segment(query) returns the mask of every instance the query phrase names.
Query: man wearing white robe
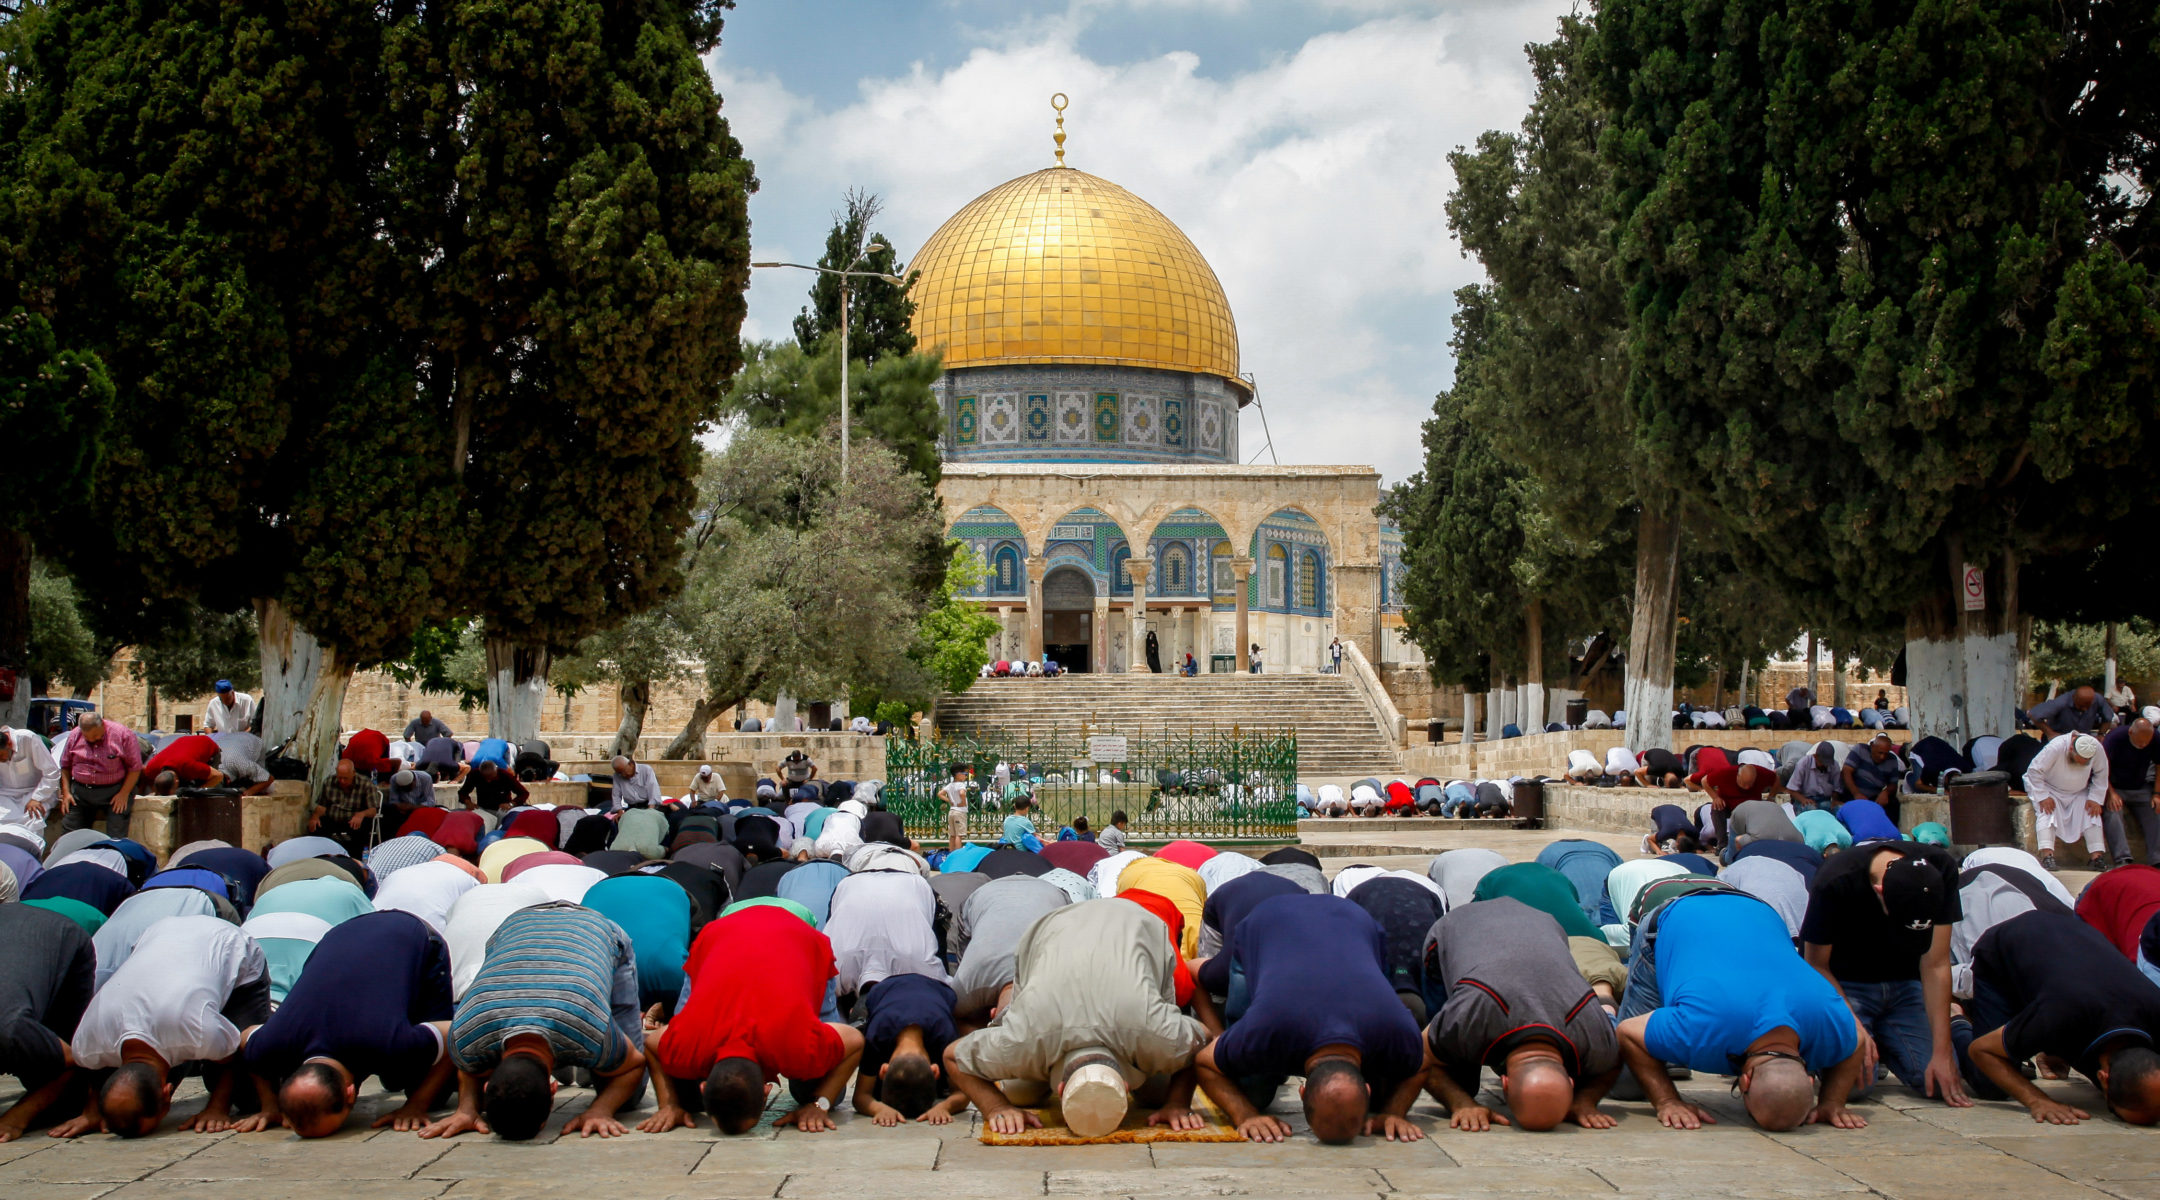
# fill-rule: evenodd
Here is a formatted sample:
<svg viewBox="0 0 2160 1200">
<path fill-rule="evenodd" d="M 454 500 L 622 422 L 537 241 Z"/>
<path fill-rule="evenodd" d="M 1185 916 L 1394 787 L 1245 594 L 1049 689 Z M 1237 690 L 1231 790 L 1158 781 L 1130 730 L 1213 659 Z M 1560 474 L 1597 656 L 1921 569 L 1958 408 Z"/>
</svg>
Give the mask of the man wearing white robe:
<svg viewBox="0 0 2160 1200">
<path fill-rule="evenodd" d="M 2053 848 L 2058 837 L 2065 841 L 2083 840 L 2090 861 L 2103 859 L 2103 814 L 2108 778 L 2107 762 L 2098 739 L 2089 734 L 2069 733 L 2050 739 L 2032 761 L 2024 777 L 2026 791 L 2035 808 L 2035 832 L 2043 866 L 2050 871 L 2056 870 Z"/>
<path fill-rule="evenodd" d="M 14 833 L 26 835 L 42 846 L 47 813 L 58 793 L 60 771 L 55 757 L 40 738 L 31 732 L 0 727 L 0 777 L 0 826 Z"/>
</svg>

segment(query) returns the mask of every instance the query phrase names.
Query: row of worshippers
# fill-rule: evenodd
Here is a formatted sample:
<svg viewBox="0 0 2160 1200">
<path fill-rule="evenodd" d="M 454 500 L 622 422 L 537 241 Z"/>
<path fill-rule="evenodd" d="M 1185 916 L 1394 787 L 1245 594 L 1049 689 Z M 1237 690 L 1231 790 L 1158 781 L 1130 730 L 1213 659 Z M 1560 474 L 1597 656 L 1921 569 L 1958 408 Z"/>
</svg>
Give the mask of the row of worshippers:
<svg viewBox="0 0 2160 1200">
<path fill-rule="evenodd" d="M 181 848 L 165 871 L 125 840 L 58 845 L 47 863 L 0 837 L 2 904 L 0 1069 L 22 1078 L 26 1094 L 0 1121 L 0 1138 L 52 1121 L 55 1134 L 152 1132 L 166 1117 L 175 1081 L 200 1072 L 210 1095 L 186 1127 L 259 1129 L 279 1120 L 306 1137 L 342 1128 L 370 1075 L 406 1099 L 376 1122 L 434 1137 L 477 1131 L 529 1139 L 547 1123 L 558 1082 L 589 1083 L 594 1097 L 565 1130 L 612 1136 L 651 1087 L 653 1133 L 710 1118 L 726 1134 L 756 1127 L 786 1085 L 776 1123 L 824 1130 L 852 1081 L 854 1111 L 881 1123 L 946 1120 L 972 1102 L 995 1132 L 1020 1133 L 1053 1098 L 1066 1125 L 1085 1138 L 1117 1130 L 1136 1103 L 1173 1128 L 1198 1128 L 1197 1087 L 1250 1139 L 1279 1140 L 1293 1130 L 1274 1110 L 1292 1076 L 1306 1125 L 1321 1141 L 1422 1136 L 1406 1115 L 1424 1091 L 1463 1129 L 1613 1124 L 1598 1102 L 1617 1086 L 1650 1100 L 1663 1124 L 1688 1129 L 1707 1118 L 1672 1086 L 1673 1067 L 1736 1076 L 1750 1116 L 1765 1128 L 1865 1124 L 1846 1103 L 1876 1085 L 1876 1066 L 1951 1104 L 2008 1095 L 2051 1123 L 2085 1118 L 2020 1073 L 2080 1071 L 2123 1121 L 2160 1119 L 2160 989 L 2151 960 L 2160 938 L 2160 871 L 2140 867 L 2104 876 L 2077 902 L 2021 851 L 1984 851 L 1959 864 L 1930 845 L 1866 840 L 1825 860 L 1782 838 L 1752 839 L 1724 869 L 1687 854 L 1624 863 L 1598 843 L 1562 840 L 1524 864 L 1481 850 L 1448 851 L 1421 873 L 1352 865 L 1330 882 L 1302 849 L 1255 858 L 1178 841 L 1149 856 L 1079 841 L 993 851 L 942 873 L 899 843 L 866 842 L 840 862 L 745 854 L 684 812 L 562 813 L 520 811 L 477 857 L 412 831 L 355 860 L 319 839 L 297 838 L 262 855 L 210 842 Z M 577 855 L 549 849 L 543 819 L 560 831 L 615 826 L 607 845 Z M 643 840 L 680 816 L 666 847 Z"/>
<path fill-rule="evenodd" d="M 1345 787 L 1328 783 L 1315 787 L 1299 784 L 1294 793 L 1301 812 L 1318 817 L 1436 816 L 1454 818 L 1505 818 L 1513 811 L 1515 785 L 1525 781 L 1520 777 L 1440 780 L 1429 776 L 1413 781 L 1398 779 L 1386 782 L 1369 777 Z"/>
<path fill-rule="evenodd" d="M 1909 709 L 1891 705 L 1886 691 L 1879 690 L 1872 706 L 1857 708 L 1820 704 L 1811 689 L 1800 685 L 1787 693 L 1785 709 L 1766 709 L 1753 705 L 1731 707 L 1721 710 L 1683 703 L 1671 714 L 1672 729 L 1773 729 L 1812 730 L 1855 729 L 1905 729 L 1910 727 Z M 2069 731 L 2100 735 L 2126 722 L 2122 710 L 2090 685 L 2068 689 L 2016 715 L 2016 727 L 2035 730 L 2044 742 Z M 1579 726 L 1548 722 L 1544 730 L 1627 728 L 1628 714 L 1623 710 L 1610 715 L 1592 708 Z M 2147 707 L 2141 715 L 2160 721 L 2160 707 Z M 1510 724 L 1503 730 L 1502 737 L 1521 736 L 1521 728 Z"/>
</svg>

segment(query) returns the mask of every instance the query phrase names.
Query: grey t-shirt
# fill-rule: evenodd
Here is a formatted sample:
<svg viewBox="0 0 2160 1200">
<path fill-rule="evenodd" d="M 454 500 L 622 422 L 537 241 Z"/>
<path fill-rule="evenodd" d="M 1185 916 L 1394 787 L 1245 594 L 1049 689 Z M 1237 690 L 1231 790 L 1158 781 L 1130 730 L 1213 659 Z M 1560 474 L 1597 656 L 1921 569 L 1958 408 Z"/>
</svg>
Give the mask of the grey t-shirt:
<svg viewBox="0 0 2160 1200">
<path fill-rule="evenodd" d="M 991 881 L 976 889 L 963 903 L 953 938 L 953 952 L 959 955 L 959 965 L 953 981 L 957 997 L 956 1012 L 963 1014 L 987 1013 L 1004 986 L 1015 978 L 1014 956 L 1023 937 L 1039 918 L 1070 903 L 1069 895 L 1055 885 L 1030 876 L 1011 876 Z"/>
<path fill-rule="evenodd" d="M 1576 967 L 1560 924 L 1551 916 L 1512 898 L 1503 897 L 1465 905 L 1440 918 L 1427 938 L 1425 961 L 1434 964 L 1447 996 L 1426 1035 L 1436 1056 L 1452 1066 L 1499 1065 L 1513 1048 L 1527 1041 L 1543 1041 L 1557 1049 L 1577 1083 L 1613 1068 L 1619 1061 L 1612 1023 Z"/>
<path fill-rule="evenodd" d="M 2103 725 L 2111 724 L 2116 718 L 2116 711 L 2105 698 L 2096 695 L 2090 707 L 2082 711 L 2074 708 L 2075 691 L 2067 691 L 2030 709 L 2027 715 L 2036 725 L 2043 721 L 2058 734 L 2075 732 L 2092 734 Z"/>
<path fill-rule="evenodd" d="M 1737 805 L 1728 816 L 1727 829 L 1732 846 L 1737 849 L 1757 840 L 1773 840 L 1803 843 L 1805 839 L 1781 804 L 1765 800 L 1750 800 Z"/>
<path fill-rule="evenodd" d="M 65 1069 L 64 1042 L 72 1038 L 95 989 L 96 956 L 91 939 L 73 920 L 47 910 L 18 903 L 0 904 L 0 1062 L 28 1088 L 40 1087 Z"/>
</svg>

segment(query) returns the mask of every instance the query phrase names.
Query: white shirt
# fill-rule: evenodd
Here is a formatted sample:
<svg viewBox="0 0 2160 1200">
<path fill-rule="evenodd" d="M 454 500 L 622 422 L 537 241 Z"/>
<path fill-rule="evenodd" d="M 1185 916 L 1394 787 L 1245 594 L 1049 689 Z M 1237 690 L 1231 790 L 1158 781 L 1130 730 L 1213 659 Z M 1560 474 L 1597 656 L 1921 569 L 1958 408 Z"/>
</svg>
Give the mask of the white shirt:
<svg viewBox="0 0 2160 1200">
<path fill-rule="evenodd" d="M 426 861 L 394 871 L 381 880 L 373 903 L 377 911 L 403 911 L 419 917 L 439 933 L 444 932 L 457 901 L 466 893 L 482 885 L 469 873 L 449 863 Z"/>
<path fill-rule="evenodd" d="M 861 817 L 842 806 L 827 817 L 813 845 L 814 857 L 843 862 L 862 846 Z"/>
<path fill-rule="evenodd" d="M 1632 774 L 1637 768 L 1637 761 L 1624 745 L 1612 747 L 1607 753 L 1605 763 L 1605 773 L 1616 776 Z"/>
<path fill-rule="evenodd" d="M 544 893 L 549 902 L 564 901 L 575 904 L 581 903 L 588 888 L 608 877 L 604 871 L 582 865 L 561 863 L 550 863 L 520 872 L 512 883 L 528 885 Z"/>
<path fill-rule="evenodd" d="M 216 1062 L 230 1058 L 241 1046 L 241 1032 L 221 1013 L 237 987 L 267 977 L 267 964 L 261 948 L 237 926 L 215 916 L 168 917 L 145 930 L 133 952 L 92 999 L 79 1024 L 72 1047 L 79 1064 L 92 1070 L 119 1066 L 123 1041 L 136 1040 L 151 1046 L 171 1065 L 197 1060 Z"/>
<path fill-rule="evenodd" d="M 895 975 L 914 974 L 945 979 L 934 929 L 936 898 L 928 880 L 916 873 L 882 871 L 848 876 L 841 880 L 831 896 L 829 916 L 823 930 L 830 940 L 836 961 L 839 992 L 848 993 Z"/>
<path fill-rule="evenodd" d="M 1378 792 L 1368 785 L 1361 784 L 1353 787 L 1351 794 L 1351 803 L 1353 807 L 1364 808 L 1381 805 L 1383 801 Z"/>
<path fill-rule="evenodd" d="M 443 931 L 452 966 L 453 998 L 461 998 L 482 967 L 488 943 L 503 921 L 515 911 L 551 902 L 548 894 L 524 882 L 529 870 L 512 883 L 480 885 L 466 892 L 453 906 Z"/>
<path fill-rule="evenodd" d="M 2104 748 L 2082 765 L 2071 762 L 2071 749 L 2078 734 L 2063 734 L 2048 741 L 2031 762 L 2024 776 L 2025 791 L 2032 800 L 2054 799 L 2058 808 L 2104 803 L 2107 787 L 2108 764 Z"/>
<path fill-rule="evenodd" d="M 968 811 L 968 786 L 965 781 L 956 779 L 941 789 L 952 812 L 964 814 Z"/>
<path fill-rule="evenodd" d="M 33 828 L 42 836 L 44 820 L 27 814 L 26 805 L 33 803 L 50 808 L 57 794 L 60 776 L 57 760 L 40 738 L 25 730 L 12 730 L 10 734 L 13 750 L 9 761 L 0 764 L 0 825 L 12 825 Z"/>
<path fill-rule="evenodd" d="M 1566 773 L 1570 776 L 1596 776 L 1605 773 L 1597 757 L 1587 749 L 1570 750 L 1568 757 L 1568 769 Z"/>
<path fill-rule="evenodd" d="M 214 695 L 206 708 L 200 732 L 209 734 L 245 732 L 251 727 L 257 706 L 254 698 L 246 693 L 235 690 L 232 694 L 233 703 L 229 708 L 219 696 Z"/>
</svg>

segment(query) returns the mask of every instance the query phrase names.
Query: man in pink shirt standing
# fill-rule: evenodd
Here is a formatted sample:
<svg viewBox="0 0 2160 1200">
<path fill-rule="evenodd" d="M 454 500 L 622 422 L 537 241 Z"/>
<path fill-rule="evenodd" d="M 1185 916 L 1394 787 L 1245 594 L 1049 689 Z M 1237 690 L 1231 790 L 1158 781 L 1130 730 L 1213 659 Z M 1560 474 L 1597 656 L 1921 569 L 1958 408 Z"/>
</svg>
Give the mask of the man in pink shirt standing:
<svg viewBox="0 0 2160 1200">
<path fill-rule="evenodd" d="M 108 834 L 116 839 L 127 836 L 129 824 L 129 800 L 133 796 L 144 764 L 135 733 L 116 722 L 108 721 L 95 712 L 84 712 L 60 757 L 59 801 L 64 832 L 90 828 L 102 812 Z"/>
</svg>

